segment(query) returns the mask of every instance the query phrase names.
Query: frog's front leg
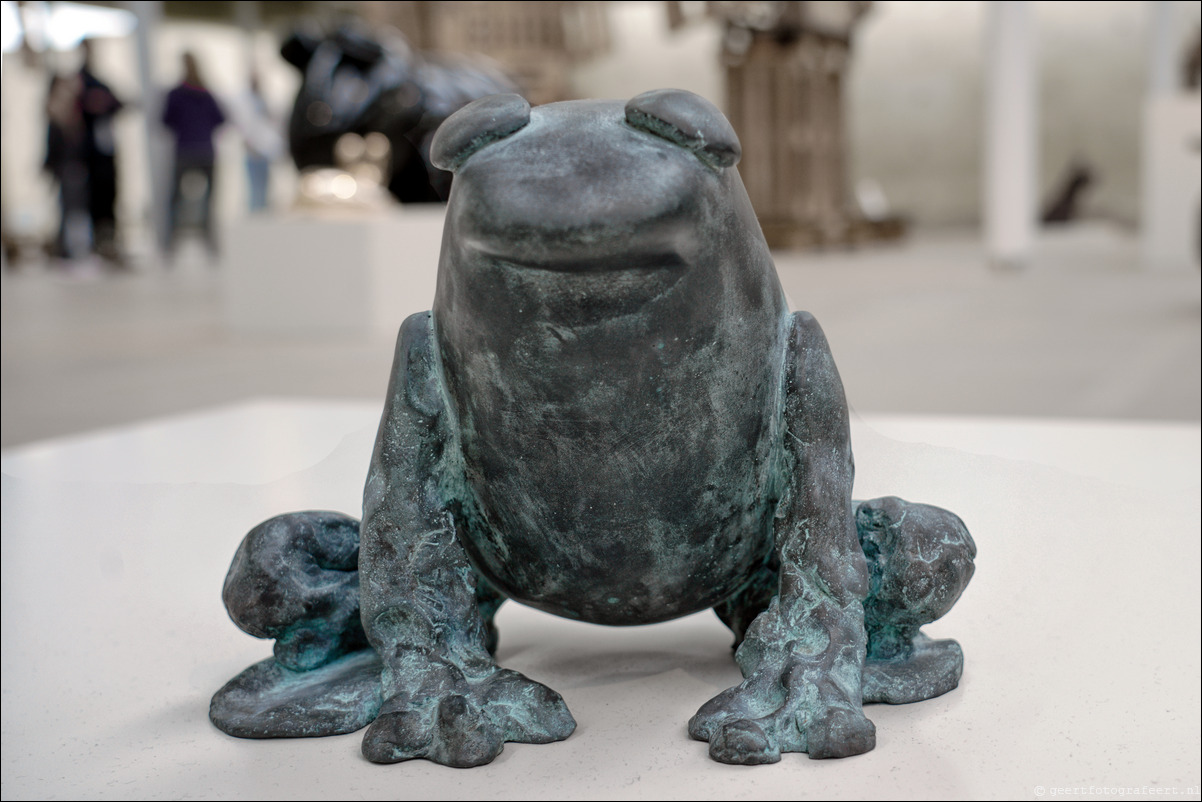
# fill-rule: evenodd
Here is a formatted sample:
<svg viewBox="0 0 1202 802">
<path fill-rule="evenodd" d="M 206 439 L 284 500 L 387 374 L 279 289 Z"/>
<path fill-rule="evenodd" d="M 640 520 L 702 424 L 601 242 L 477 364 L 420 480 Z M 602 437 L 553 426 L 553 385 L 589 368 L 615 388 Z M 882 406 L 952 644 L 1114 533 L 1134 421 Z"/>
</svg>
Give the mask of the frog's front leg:
<svg viewBox="0 0 1202 802">
<path fill-rule="evenodd" d="M 542 743 L 565 739 L 576 725 L 559 694 L 515 672 L 498 668 L 489 652 L 487 628 L 477 602 L 476 577 L 456 533 L 456 520 L 444 481 L 455 462 L 429 313 L 411 316 L 402 326 L 390 388 L 366 487 L 360 555 L 360 584 L 363 619 L 367 638 L 383 658 L 383 706 L 363 739 L 363 754 L 372 761 L 386 763 L 421 757 L 450 766 L 468 767 L 492 761 L 506 741 Z"/>
<path fill-rule="evenodd" d="M 723 763 L 776 763 L 782 752 L 805 751 L 813 758 L 850 756 L 871 750 L 875 744 L 875 727 L 862 713 L 861 686 L 866 647 L 863 602 L 869 585 L 865 558 L 858 542 L 851 501 L 853 470 L 847 409 L 840 380 L 824 336 L 816 321 L 806 313 L 796 313 L 792 319 L 783 389 L 784 494 L 775 524 L 775 561 L 779 563 L 779 588 L 767 608 L 752 621 L 735 656 L 745 680 L 706 703 L 688 724 L 691 736 L 710 742 L 710 755 Z"/>
</svg>

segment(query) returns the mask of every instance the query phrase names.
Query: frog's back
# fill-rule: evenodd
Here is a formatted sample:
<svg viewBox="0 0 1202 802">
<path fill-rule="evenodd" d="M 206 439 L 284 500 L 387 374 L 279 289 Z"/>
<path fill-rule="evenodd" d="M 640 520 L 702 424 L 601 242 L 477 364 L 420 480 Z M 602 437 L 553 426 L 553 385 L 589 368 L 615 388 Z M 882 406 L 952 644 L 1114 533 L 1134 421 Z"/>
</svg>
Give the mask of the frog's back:
<svg viewBox="0 0 1202 802">
<path fill-rule="evenodd" d="M 787 311 L 772 263 L 734 165 L 738 145 L 721 114 L 692 95 L 649 95 L 630 102 L 578 102 L 541 107 L 513 132 L 521 106 L 495 108 L 483 125 L 513 131 L 456 165 L 434 313 L 444 384 L 456 421 L 448 478 L 461 502 L 462 538 L 479 571 L 509 596 L 550 612 L 600 623 L 633 624 L 667 619 L 712 606 L 738 589 L 770 550 L 774 509 L 781 366 Z M 709 138 L 701 147 L 687 140 L 690 122 Z"/>
</svg>

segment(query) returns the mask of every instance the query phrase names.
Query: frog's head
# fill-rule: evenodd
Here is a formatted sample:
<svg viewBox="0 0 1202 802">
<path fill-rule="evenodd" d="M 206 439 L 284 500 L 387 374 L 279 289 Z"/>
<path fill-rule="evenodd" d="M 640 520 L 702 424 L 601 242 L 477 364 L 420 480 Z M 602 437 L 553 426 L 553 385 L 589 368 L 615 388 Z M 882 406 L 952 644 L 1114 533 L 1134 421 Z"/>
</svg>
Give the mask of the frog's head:
<svg viewBox="0 0 1202 802">
<path fill-rule="evenodd" d="M 497 95 L 471 103 L 447 120 L 434 137 L 430 156 L 438 167 L 456 172 L 449 203 L 435 310 L 441 326 L 455 319 L 505 318 L 494 322 L 505 327 L 538 324 L 575 328 L 638 316 L 712 315 L 717 305 L 738 314 L 738 307 L 762 305 L 780 292 L 756 219 L 734 166 L 742 153 L 736 136 L 725 116 L 704 98 L 682 90 L 656 90 L 622 101 L 573 101 L 532 108 L 518 95 Z"/>
</svg>

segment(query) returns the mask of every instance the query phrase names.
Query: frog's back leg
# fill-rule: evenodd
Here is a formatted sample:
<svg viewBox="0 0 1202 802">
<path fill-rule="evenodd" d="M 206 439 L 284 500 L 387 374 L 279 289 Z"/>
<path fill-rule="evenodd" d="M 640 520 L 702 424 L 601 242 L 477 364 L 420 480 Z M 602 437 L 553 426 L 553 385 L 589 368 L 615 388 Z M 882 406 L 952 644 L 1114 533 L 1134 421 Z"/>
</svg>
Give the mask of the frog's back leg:
<svg viewBox="0 0 1202 802">
<path fill-rule="evenodd" d="M 894 496 L 859 503 L 856 510 L 857 532 L 868 563 L 870 577 L 869 594 L 864 605 L 868 645 L 863 677 L 864 702 L 909 703 L 939 696 L 957 687 L 963 668 L 963 653 L 955 640 L 931 640 L 919 631 L 921 626 L 939 619 L 953 607 L 973 575 L 976 546 L 959 516 L 939 507 L 907 502 Z"/>
<path fill-rule="evenodd" d="M 353 732 L 373 721 L 380 707 L 380 659 L 369 645 L 360 619 L 358 566 L 359 521 L 339 513 L 310 511 L 279 515 L 251 529 L 237 550 L 223 588 L 223 600 L 232 619 L 241 629 L 259 638 L 275 638 L 274 657 L 257 663 L 236 676 L 213 696 L 209 717 L 218 728 L 234 736 L 259 738 L 323 736 Z"/>
<path fill-rule="evenodd" d="M 274 656 L 246 668 L 213 696 L 209 717 L 218 728 L 237 737 L 261 738 L 326 736 L 354 732 L 373 722 L 382 703 L 381 659 L 369 644 L 361 621 L 359 599 L 359 520 L 336 512 L 308 511 L 279 515 L 251 529 L 236 552 L 224 585 L 223 600 L 231 617 L 240 628 L 255 637 L 275 639 Z M 505 598 L 480 579 L 476 587 L 476 601 L 486 628 L 486 648 L 495 655 L 498 634 L 492 620 Z"/>
<path fill-rule="evenodd" d="M 892 496 L 868 501 L 854 501 L 857 534 L 869 566 L 869 593 L 863 605 L 868 639 L 862 691 L 864 702 L 907 703 L 932 698 L 956 688 L 963 671 L 963 653 L 955 640 L 930 640 L 918 630 L 949 612 L 973 575 L 976 546 L 961 519 L 949 511 L 929 505 L 912 503 Z M 738 648 L 748 627 L 776 596 L 779 583 L 778 567 L 775 560 L 761 567 L 739 593 L 713 609 L 735 635 L 734 649 Z"/>
</svg>

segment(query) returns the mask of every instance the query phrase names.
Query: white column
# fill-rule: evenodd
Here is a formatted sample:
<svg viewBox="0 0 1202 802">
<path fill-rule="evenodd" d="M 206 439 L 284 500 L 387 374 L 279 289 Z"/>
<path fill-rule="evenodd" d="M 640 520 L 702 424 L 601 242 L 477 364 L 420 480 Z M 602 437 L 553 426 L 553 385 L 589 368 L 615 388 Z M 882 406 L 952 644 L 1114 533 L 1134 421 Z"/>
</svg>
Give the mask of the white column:
<svg viewBox="0 0 1202 802">
<path fill-rule="evenodd" d="M 257 69 L 255 54 L 256 34 L 261 25 L 260 9 L 257 0 L 242 0 L 234 3 L 235 19 L 243 35 L 243 57 L 245 61 L 244 72 L 245 79 L 244 83 L 249 80 L 249 76 Z"/>
<path fill-rule="evenodd" d="M 139 85 L 141 95 L 149 187 L 149 208 L 148 212 L 153 248 L 161 249 L 166 237 L 169 194 L 170 149 L 161 122 L 162 104 L 165 87 L 156 83 L 154 76 L 153 44 L 163 15 L 161 0 L 150 0 L 142 2 L 127 2 L 127 7 L 136 15 L 137 27 L 135 32 Z"/>
<path fill-rule="evenodd" d="M 1197 91 L 1185 93 L 1178 82 L 1182 50 L 1174 26 L 1172 2 L 1148 2 L 1147 82 L 1143 108 L 1141 179 L 1141 229 L 1143 265 L 1146 269 L 1192 271 L 1199 264 L 1199 208 L 1202 203 L 1201 159 L 1198 144 L 1202 136 L 1202 105 Z"/>
<path fill-rule="evenodd" d="M 1175 52 L 1173 32 L 1171 3 L 1166 0 L 1154 0 L 1147 4 L 1149 25 L 1147 47 L 1147 90 L 1150 97 L 1172 94 L 1176 91 L 1176 72 L 1181 53 Z"/>
<path fill-rule="evenodd" d="M 1037 92 L 1035 59 L 1036 45 L 1030 1 L 993 1 L 987 4 L 985 31 L 986 37 L 983 225 L 987 257 L 993 266 L 1021 267 L 1029 260 L 1035 237 L 1037 221 Z"/>
</svg>

